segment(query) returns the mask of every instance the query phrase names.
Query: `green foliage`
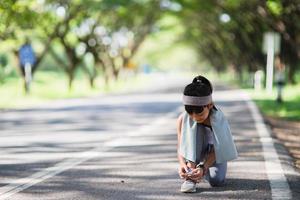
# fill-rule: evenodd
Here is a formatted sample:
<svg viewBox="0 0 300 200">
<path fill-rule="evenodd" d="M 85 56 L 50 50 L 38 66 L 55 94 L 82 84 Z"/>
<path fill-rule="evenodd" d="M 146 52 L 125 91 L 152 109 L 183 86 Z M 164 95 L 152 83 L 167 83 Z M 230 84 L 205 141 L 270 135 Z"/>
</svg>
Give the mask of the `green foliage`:
<svg viewBox="0 0 300 200">
<path fill-rule="evenodd" d="M 15 1 L 9 0 L 7 1 L 1 1 L 0 4 L 0 11 L 1 15 L 0 22 L 0 38 L 4 39 L 7 38 L 11 37 L 15 37 L 14 32 L 15 28 L 26 29 L 32 29 L 37 22 L 42 19 L 42 14 L 35 11 L 38 9 L 38 5 L 36 4 L 34 0 L 22 1 Z"/>
<path fill-rule="evenodd" d="M 59 0 L 51 0 L 39 1 L 33 0 L 19 1 L 8 0 L 0 2 L 0 37 L 1 43 L 0 50 L 15 58 L 12 65 L 18 65 L 17 55 L 20 47 L 26 39 L 30 39 L 37 56 L 37 61 L 33 68 L 34 74 L 39 69 L 50 69 L 64 71 L 69 77 L 70 86 L 78 70 L 90 78 L 91 86 L 99 71 L 108 80 L 117 79 L 120 71 L 130 63 L 144 41 L 148 41 L 146 48 L 151 49 L 149 53 L 141 53 L 145 58 L 137 56 L 145 62 L 163 66 L 197 65 L 194 57 L 198 56 L 201 62 L 207 62 L 219 72 L 225 71 L 229 67 L 234 69 L 237 75 L 243 78 L 243 73 L 249 73 L 265 67 L 265 56 L 261 51 L 263 34 L 267 31 L 278 31 L 282 37 L 282 49 L 280 56 L 286 65 L 290 80 L 294 78 L 295 71 L 299 70 L 299 28 L 299 15 L 298 10 L 300 1 L 266 0 L 268 1 L 255 0 L 247 1 L 225 0 L 221 1 L 217 0 L 172 0 L 168 1 L 152 0 Z M 83 60 L 87 54 L 93 57 L 93 64 L 89 64 Z M 121 45 L 117 36 L 121 35 L 126 37 L 127 41 Z M 167 63 L 165 58 L 173 55 L 175 59 L 171 59 Z M 151 35 L 150 42 L 146 38 Z M 181 56 L 187 58 L 181 60 Z M 158 43 L 153 45 L 151 42 Z"/>
<path fill-rule="evenodd" d="M 0 54 L 0 83 L 4 83 L 4 82 L 7 77 L 6 76 L 8 75 L 9 71 L 8 66 L 7 68 L 8 63 L 8 59 L 6 55 L 4 54 Z"/>
<path fill-rule="evenodd" d="M 184 27 L 179 23 L 179 19 L 173 16 L 167 15 L 160 19 L 157 23 L 159 29 L 145 40 L 140 49 L 140 50 L 134 58 L 138 63 L 141 66 L 146 64 L 150 65 L 153 69 L 157 69 L 167 71 L 171 71 L 182 70 L 188 71 L 195 68 L 199 65 L 196 53 L 190 46 L 185 43 L 181 41 L 181 35 L 184 31 Z"/>
<path fill-rule="evenodd" d="M 282 5 L 280 0 L 268 0 L 267 3 L 267 7 L 270 11 L 273 14 L 277 16 L 281 15 L 283 11 Z"/>
<path fill-rule="evenodd" d="M 4 54 L 0 54 L 0 67 L 6 67 L 8 63 L 8 59 L 6 55 Z"/>
<path fill-rule="evenodd" d="M 236 1 L 232 0 L 218 1 L 208 1 L 204 0 L 194 1 L 176 1 L 182 4 L 184 9 L 179 14 L 180 18 L 186 28 L 185 39 L 199 51 L 199 57 L 204 58 L 210 62 L 217 71 L 225 70 L 228 66 L 233 66 L 241 77 L 241 72 L 245 69 L 249 72 L 265 68 L 266 57 L 262 52 L 262 41 L 264 33 L 268 31 L 274 31 L 280 33 L 282 37 L 281 46 L 282 46 L 280 56 L 286 65 L 289 75 L 288 79 L 291 83 L 294 79 L 295 70 L 299 70 L 299 61 L 300 57 L 299 52 L 300 41 L 299 38 L 300 26 L 293 22 L 300 20 L 300 16 L 297 10 L 300 5 L 300 1 L 292 1 L 270 0 L 266 1 L 256 0 L 246 1 L 248 0 Z"/>
</svg>

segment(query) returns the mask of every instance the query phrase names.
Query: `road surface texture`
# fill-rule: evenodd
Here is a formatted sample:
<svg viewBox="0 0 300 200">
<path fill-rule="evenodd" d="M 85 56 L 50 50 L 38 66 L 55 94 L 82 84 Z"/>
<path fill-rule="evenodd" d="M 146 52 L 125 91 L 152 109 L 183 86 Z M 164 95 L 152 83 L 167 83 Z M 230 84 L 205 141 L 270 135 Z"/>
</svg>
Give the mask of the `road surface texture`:
<svg viewBox="0 0 300 200">
<path fill-rule="evenodd" d="M 142 92 L 129 94 L 100 96 L 95 98 L 68 100 L 59 101 L 46 105 L 28 109 L 4 111 L 0 112 L 0 146 L 1 150 L 0 169 L 0 199 L 23 200 L 51 199 L 94 200 L 104 199 L 119 200 L 150 199 L 176 200 L 195 199 L 300 199 L 300 175 L 291 165 L 292 161 L 287 152 L 279 142 L 272 138 L 268 129 L 262 121 L 260 115 L 254 105 L 242 91 L 219 86 L 215 86 L 214 100 L 228 118 L 239 153 L 239 158 L 229 163 L 226 183 L 225 187 L 211 188 L 207 182 L 202 182 L 197 185 L 197 193 L 191 194 L 184 194 L 179 191 L 182 181 L 178 176 L 177 171 L 178 165 L 176 155 L 177 136 L 175 126 L 177 116 L 184 110 L 181 101 L 181 92 L 187 80 L 167 80 L 163 79 L 153 84 L 153 89 Z"/>
</svg>

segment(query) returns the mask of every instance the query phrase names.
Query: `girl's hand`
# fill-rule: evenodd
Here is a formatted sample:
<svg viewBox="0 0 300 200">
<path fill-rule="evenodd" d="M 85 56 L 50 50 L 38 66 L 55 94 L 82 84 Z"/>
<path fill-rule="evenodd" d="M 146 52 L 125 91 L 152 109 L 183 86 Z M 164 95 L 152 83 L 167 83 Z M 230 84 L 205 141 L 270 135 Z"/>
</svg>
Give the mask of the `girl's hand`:
<svg viewBox="0 0 300 200">
<path fill-rule="evenodd" d="M 189 176 L 189 180 L 190 179 L 196 182 L 201 182 L 199 181 L 203 178 L 204 174 L 203 169 L 199 168 L 195 168 L 197 169 L 193 169 L 193 172 L 191 176 Z"/>
<path fill-rule="evenodd" d="M 188 168 L 186 164 L 181 164 L 183 165 L 180 165 L 178 172 L 180 177 L 183 178 L 187 178 L 187 176 Z"/>
</svg>

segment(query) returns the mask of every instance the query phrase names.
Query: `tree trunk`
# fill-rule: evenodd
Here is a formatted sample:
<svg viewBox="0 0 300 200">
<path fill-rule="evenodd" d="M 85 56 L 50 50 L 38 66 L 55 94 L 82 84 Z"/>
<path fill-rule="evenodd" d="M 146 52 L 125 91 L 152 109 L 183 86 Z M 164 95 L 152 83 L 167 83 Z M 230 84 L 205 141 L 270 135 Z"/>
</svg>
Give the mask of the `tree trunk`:
<svg viewBox="0 0 300 200">
<path fill-rule="evenodd" d="M 68 74 L 69 82 L 68 83 L 69 91 L 73 90 L 72 89 L 72 86 L 74 78 L 74 73 L 71 71 L 69 71 Z"/>
<path fill-rule="evenodd" d="M 90 85 L 91 88 L 95 88 L 94 82 L 95 78 L 96 77 L 90 77 L 89 81 Z"/>
<path fill-rule="evenodd" d="M 115 68 L 113 70 L 113 76 L 115 80 L 118 80 L 119 76 L 119 74 L 120 70 Z"/>
<path fill-rule="evenodd" d="M 296 69 L 295 71 L 295 67 L 293 67 L 289 66 L 288 71 L 288 82 L 292 84 L 296 84 L 295 77 L 294 77 Z"/>
</svg>

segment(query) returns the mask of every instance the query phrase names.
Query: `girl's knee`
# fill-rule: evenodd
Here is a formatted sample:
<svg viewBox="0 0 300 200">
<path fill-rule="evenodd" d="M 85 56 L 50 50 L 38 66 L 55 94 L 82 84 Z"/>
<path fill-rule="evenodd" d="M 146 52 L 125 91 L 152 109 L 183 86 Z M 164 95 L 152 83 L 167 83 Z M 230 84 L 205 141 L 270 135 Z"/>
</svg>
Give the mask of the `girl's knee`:
<svg viewBox="0 0 300 200">
<path fill-rule="evenodd" d="M 215 177 L 214 178 L 210 178 L 209 181 L 209 182 L 212 187 L 219 187 L 224 185 L 225 183 L 225 178 Z"/>
<path fill-rule="evenodd" d="M 216 187 L 223 186 L 225 182 L 225 180 L 227 169 L 227 163 L 224 163 L 220 164 L 215 164 L 214 167 L 209 168 L 209 173 L 208 180 L 210 184 L 212 187 Z"/>
</svg>

